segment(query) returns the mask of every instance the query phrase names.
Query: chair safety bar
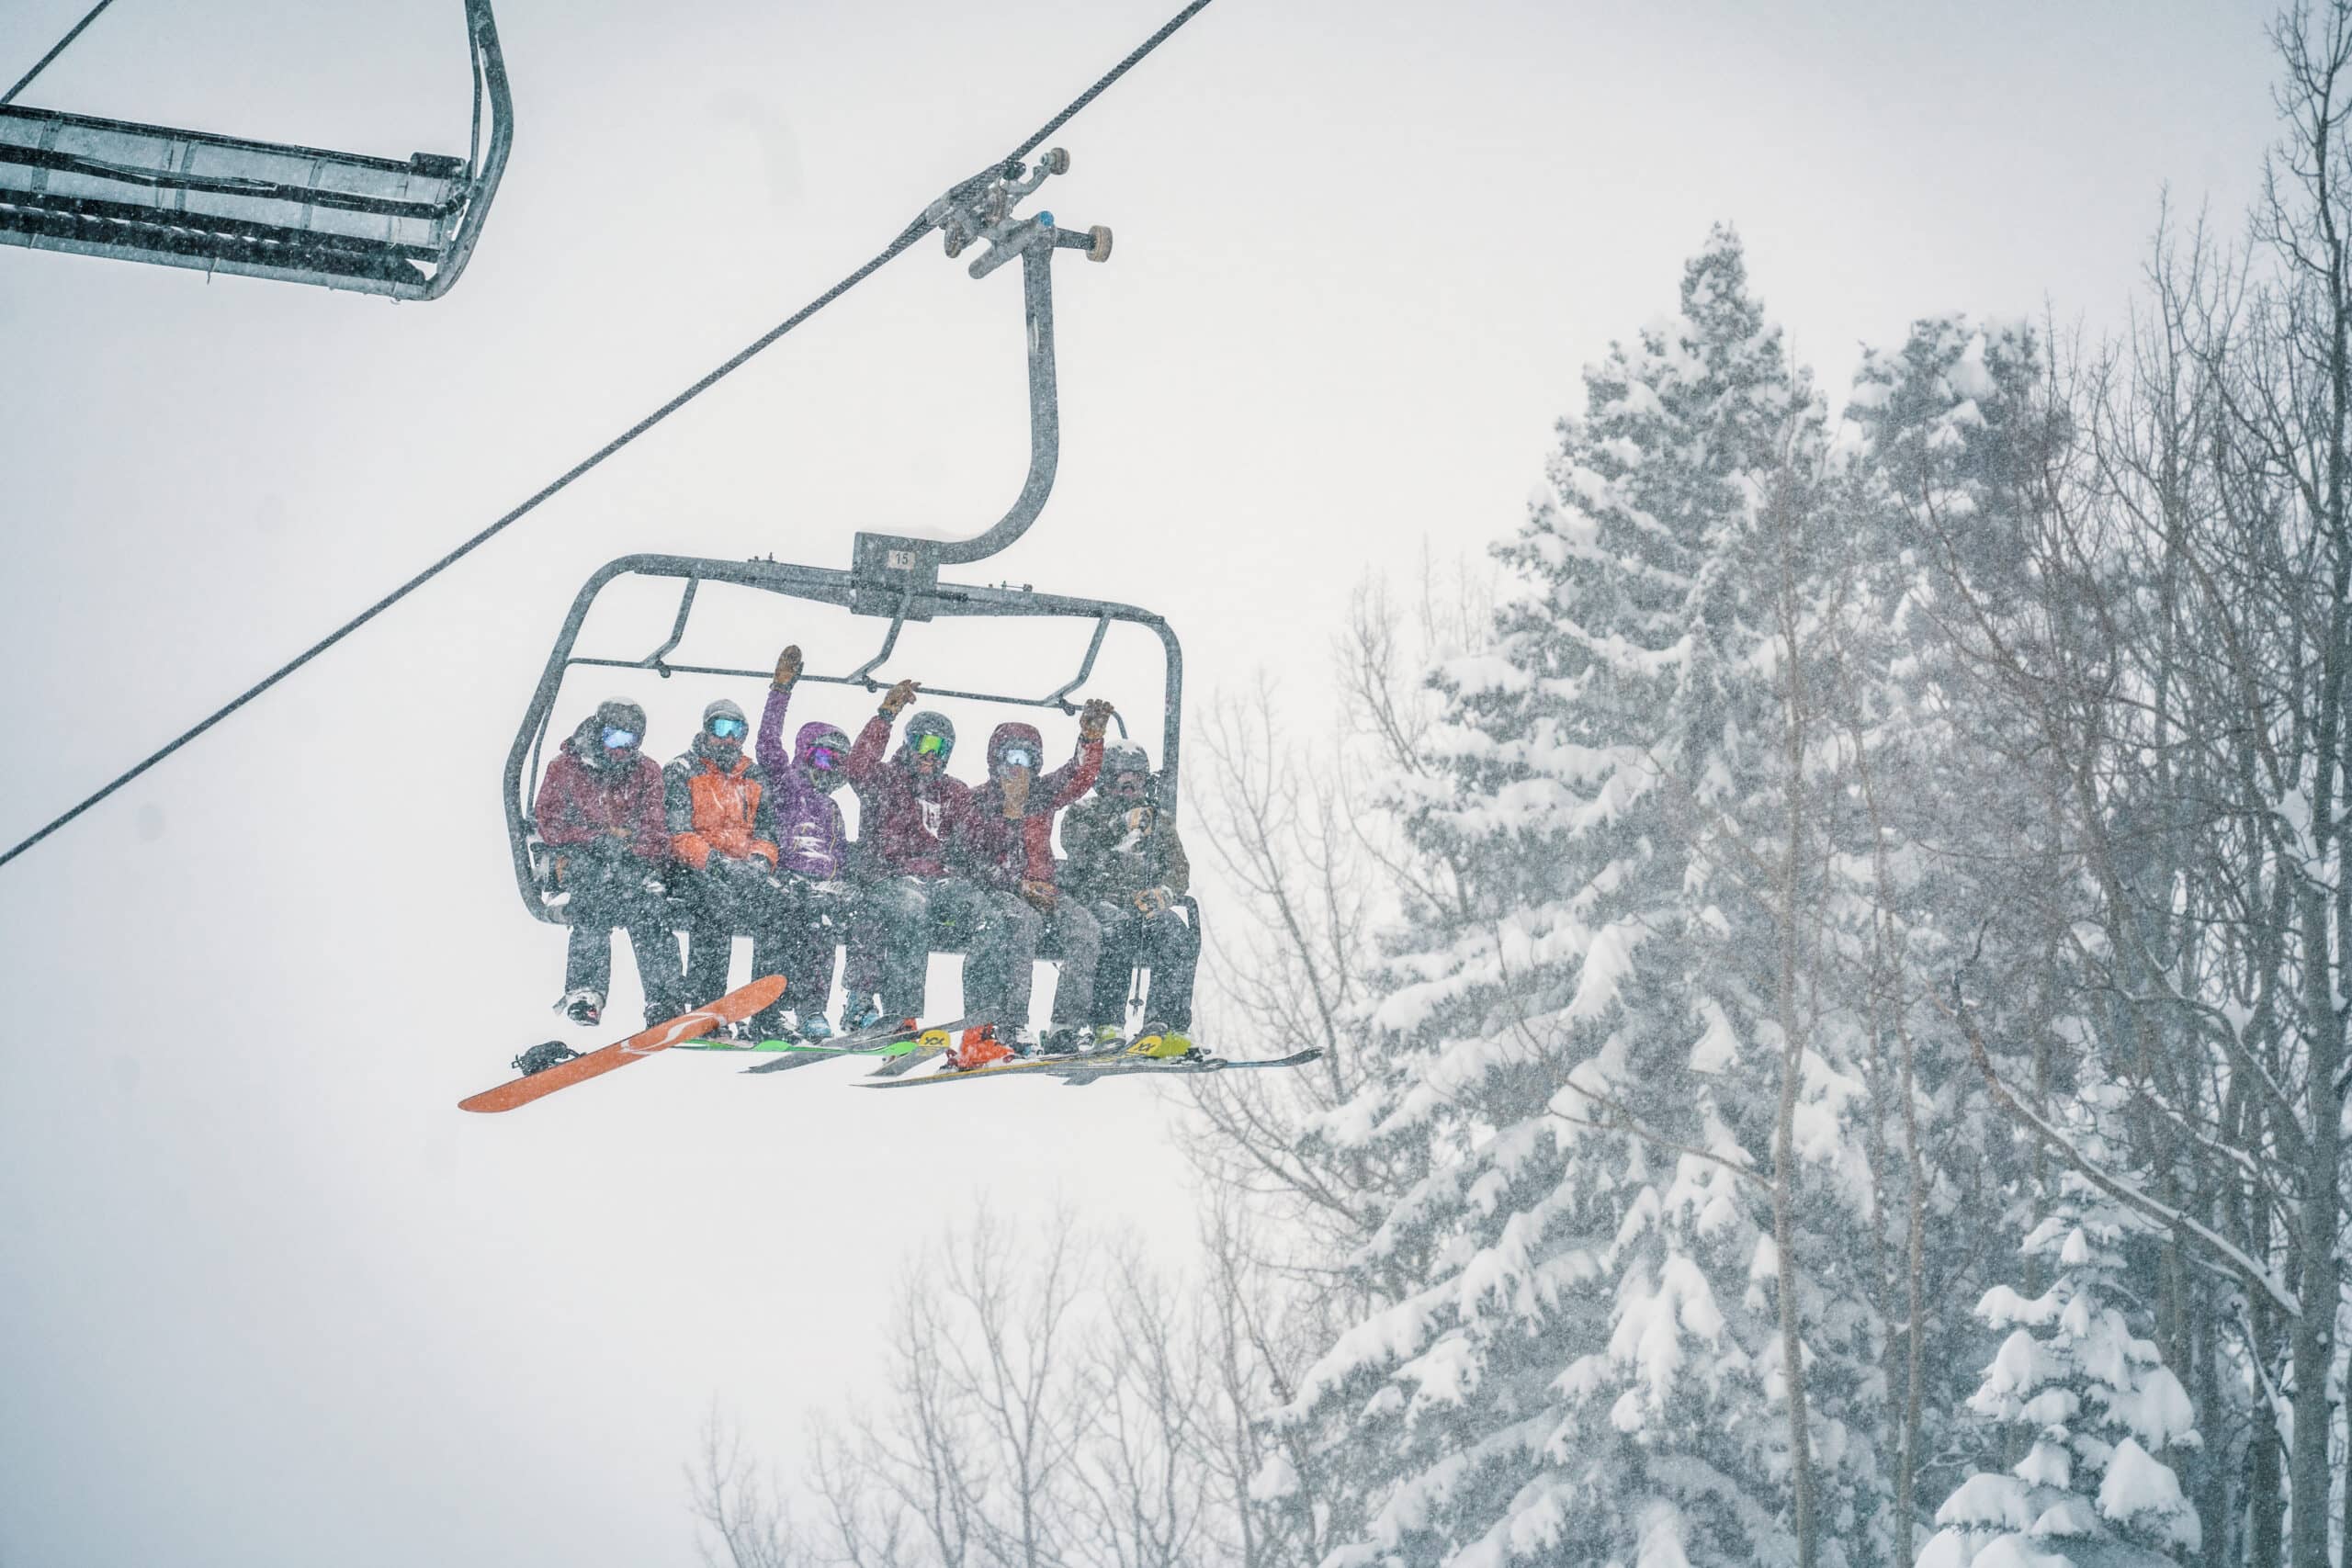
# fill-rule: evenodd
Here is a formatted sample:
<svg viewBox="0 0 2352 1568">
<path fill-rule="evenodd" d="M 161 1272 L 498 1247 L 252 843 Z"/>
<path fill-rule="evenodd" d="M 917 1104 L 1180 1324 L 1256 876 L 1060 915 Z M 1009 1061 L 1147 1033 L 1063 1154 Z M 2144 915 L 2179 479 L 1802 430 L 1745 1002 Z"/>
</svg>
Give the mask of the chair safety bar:
<svg viewBox="0 0 2352 1568">
<path fill-rule="evenodd" d="M 576 597 L 511 747 L 503 775 L 503 801 L 518 891 L 535 919 L 565 924 L 564 910 L 548 908 L 539 898 L 530 856 L 531 810 L 543 746 L 566 673 L 574 666 L 762 681 L 771 671 L 666 663 L 663 657 L 681 642 L 696 590 L 703 581 L 729 583 L 848 609 L 857 589 L 854 572 L 762 560 L 736 561 L 639 554 L 612 561 L 594 574 Z M 880 655 L 846 675 L 803 674 L 802 680 L 876 690 L 884 684 L 870 673 L 887 657 L 903 619 L 959 616 L 1087 618 L 1096 623 L 1078 674 L 1044 696 L 1029 697 L 925 686 L 924 697 L 1074 711 L 1069 696 L 1087 682 L 1113 622 L 1134 623 L 1152 630 L 1162 645 L 1166 670 L 1159 776 L 1161 809 L 1173 820 L 1178 797 L 1183 654 L 1173 629 L 1155 613 L 1110 602 L 1039 593 L 1017 588 L 937 584 L 897 620 Z M 646 658 L 631 660 L 579 655 L 572 651 L 596 597 L 621 576 L 680 579 L 687 583 L 669 640 Z"/>
<path fill-rule="evenodd" d="M 475 142 L 481 144 L 481 93 L 486 87 L 491 117 L 487 149 L 478 168 L 467 158 L 420 153 L 401 161 L 136 124 L 0 104 L 0 243 L 302 283 L 414 299 L 436 299 L 456 283 L 469 257 L 507 162 L 513 130 L 511 95 L 489 0 L 467 0 L 469 41 L 477 84 Z"/>
</svg>

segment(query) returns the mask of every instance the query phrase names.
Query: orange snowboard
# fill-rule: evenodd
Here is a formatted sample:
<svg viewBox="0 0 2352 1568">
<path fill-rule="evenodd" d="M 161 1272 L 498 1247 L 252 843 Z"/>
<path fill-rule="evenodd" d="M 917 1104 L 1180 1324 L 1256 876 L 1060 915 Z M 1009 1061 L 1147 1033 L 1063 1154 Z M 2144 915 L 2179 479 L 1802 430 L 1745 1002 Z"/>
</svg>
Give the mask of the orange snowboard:
<svg viewBox="0 0 2352 1568">
<path fill-rule="evenodd" d="M 458 1109 L 480 1112 L 504 1111 L 530 1102 L 563 1088 L 600 1075 L 685 1041 L 707 1034 L 723 1023 L 742 1021 L 774 1003 L 783 994 L 786 984 L 781 976 L 762 977 L 703 1008 L 653 1026 L 624 1041 L 579 1056 L 536 1074 L 519 1077 L 460 1101 Z"/>
</svg>

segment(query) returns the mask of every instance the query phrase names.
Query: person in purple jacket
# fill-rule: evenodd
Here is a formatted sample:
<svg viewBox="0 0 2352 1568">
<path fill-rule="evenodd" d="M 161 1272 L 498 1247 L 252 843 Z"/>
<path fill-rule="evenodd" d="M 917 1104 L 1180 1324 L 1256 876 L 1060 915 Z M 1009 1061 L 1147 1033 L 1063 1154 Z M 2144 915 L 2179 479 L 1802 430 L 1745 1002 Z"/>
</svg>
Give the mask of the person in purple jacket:
<svg viewBox="0 0 2352 1568">
<path fill-rule="evenodd" d="M 539 836 L 552 852 L 555 886 L 569 924 L 564 996 L 555 1006 L 576 1024 L 598 1024 L 609 980 L 612 931 L 627 930 L 639 969 L 650 1024 L 685 1011 L 680 951 L 667 922 L 663 873 L 670 852 L 661 770 L 641 750 L 647 716 L 636 704 L 616 700 L 604 703 L 567 739 L 548 769 L 534 808 Z"/>
<path fill-rule="evenodd" d="M 848 845 L 840 807 L 832 796 L 844 782 L 849 742 L 840 728 L 816 720 L 801 725 L 789 757 L 783 747 L 783 731 L 791 695 L 802 667 L 797 645 L 787 647 L 778 659 L 755 742 L 757 761 L 771 783 L 780 876 L 789 898 L 781 953 L 787 997 L 797 1016 L 799 1035 L 809 1040 L 828 1039 L 833 1032 L 826 1018 L 832 989 L 833 948 L 846 934 L 848 898 L 841 881 L 847 869 Z"/>
</svg>

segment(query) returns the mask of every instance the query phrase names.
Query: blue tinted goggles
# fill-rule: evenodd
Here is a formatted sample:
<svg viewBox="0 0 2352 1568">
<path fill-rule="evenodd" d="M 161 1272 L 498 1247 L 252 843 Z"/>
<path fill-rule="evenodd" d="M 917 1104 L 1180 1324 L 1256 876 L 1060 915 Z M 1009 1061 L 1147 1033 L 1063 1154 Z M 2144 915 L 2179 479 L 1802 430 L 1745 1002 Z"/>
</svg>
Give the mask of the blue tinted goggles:
<svg viewBox="0 0 2352 1568">
<path fill-rule="evenodd" d="M 718 716 L 709 721 L 707 728 L 709 734 L 721 739 L 741 739 L 748 733 L 748 724 L 746 720 Z"/>
<path fill-rule="evenodd" d="M 610 726 L 603 727 L 601 734 L 602 743 L 607 750 L 621 750 L 638 746 L 640 737 L 636 733 L 625 728 Z"/>
<path fill-rule="evenodd" d="M 1010 768 L 1035 768 L 1036 759 L 1027 748 L 1016 746 L 1006 750 L 1001 756 L 1001 765 Z"/>
</svg>

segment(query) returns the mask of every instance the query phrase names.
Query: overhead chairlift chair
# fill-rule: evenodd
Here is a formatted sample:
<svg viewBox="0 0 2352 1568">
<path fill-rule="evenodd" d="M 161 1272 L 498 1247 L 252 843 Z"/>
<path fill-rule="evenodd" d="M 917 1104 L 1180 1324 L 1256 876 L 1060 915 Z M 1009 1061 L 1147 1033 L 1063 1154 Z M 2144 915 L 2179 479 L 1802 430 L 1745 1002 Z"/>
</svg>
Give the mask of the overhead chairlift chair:
<svg viewBox="0 0 2352 1568">
<path fill-rule="evenodd" d="M 512 102 L 490 0 L 465 0 L 475 93 L 472 143 L 468 157 L 416 153 L 405 162 L 0 104 L 0 243 L 220 272 L 415 299 L 435 299 L 456 284 L 469 257 L 505 167 L 512 139 Z M 487 150 L 482 146 L 484 96 L 490 109 Z"/>
<path fill-rule="evenodd" d="M 1018 256 L 1023 267 L 1032 439 L 1030 466 L 1023 490 L 1007 514 L 977 538 L 951 541 L 859 533 L 849 570 L 753 559 L 728 560 L 651 554 L 626 556 L 598 570 L 578 593 L 523 717 L 504 766 L 503 795 L 517 890 L 531 916 L 551 923 L 569 924 L 569 909 L 555 898 L 550 853 L 535 831 L 530 812 L 552 717 L 567 672 L 579 666 L 765 681 L 769 671 L 669 663 L 687 630 L 702 582 L 756 588 L 786 598 L 831 604 L 890 623 L 877 652 L 844 675 L 804 673 L 799 679 L 882 690 L 889 680 L 876 673 L 889 657 L 905 624 L 944 618 L 1057 617 L 1095 623 L 1082 661 L 1069 681 L 1036 696 L 924 686 L 923 697 L 1053 709 L 1071 715 L 1114 622 L 1147 626 L 1162 645 L 1165 665 L 1160 767 L 1155 784 L 1156 804 L 1167 821 L 1175 821 L 1181 747 L 1182 657 L 1176 633 L 1159 615 L 1114 602 L 1035 592 L 1028 588 L 942 583 L 940 567 L 974 563 L 1008 547 L 1035 522 L 1050 491 L 1057 466 L 1058 427 L 1049 267 L 1057 249 L 1080 249 L 1097 262 L 1110 255 L 1111 231 L 1099 227 L 1084 232 L 1057 228 L 1050 212 L 1022 220 L 1011 216 L 1012 204 L 1069 164 L 1056 148 L 1024 181 L 1020 164 L 966 182 L 930 209 L 952 257 L 975 241 L 990 245 L 968 268 L 978 278 Z M 649 653 L 634 659 L 582 655 L 574 647 L 592 607 L 605 587 L 625 577 L 674 580 L 684 583 L 669 637 Z"/>
</svg>

